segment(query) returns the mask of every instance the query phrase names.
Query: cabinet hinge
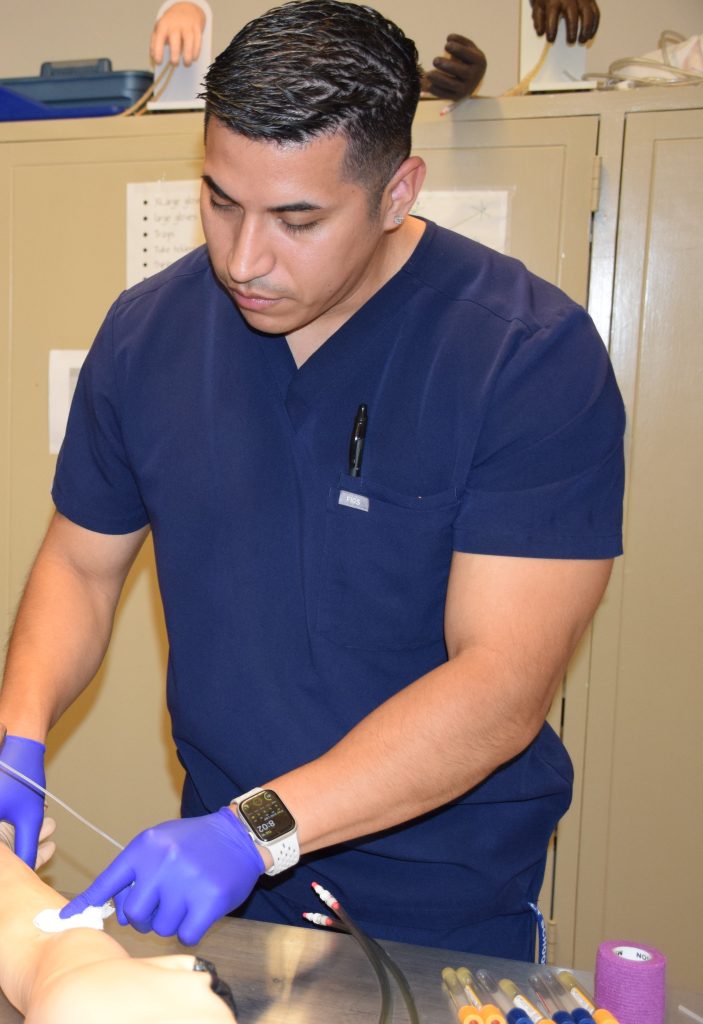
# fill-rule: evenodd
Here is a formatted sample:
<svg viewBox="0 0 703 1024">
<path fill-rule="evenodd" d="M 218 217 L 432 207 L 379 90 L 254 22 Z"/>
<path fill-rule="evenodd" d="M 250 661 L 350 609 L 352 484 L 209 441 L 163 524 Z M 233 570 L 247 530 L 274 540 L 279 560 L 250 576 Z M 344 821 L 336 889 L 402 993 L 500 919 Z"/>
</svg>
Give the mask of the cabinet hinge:
<svg viewBox="0 0 703 1024">
<path fill-rule="evenodd" d="M 547 924 L 547 964 L 553 965 L 556 961 L 557 927 L 557 920 L 554 918 L 549 918 Z"/>
<path fill-rule="evenodd" d="M 602 156 L 596 154 L 593 158 L 591 185 L 591 212 L 595 213 L 599 208 L 601 187 L 602 165 L 603 161 Z"/>
</svg>

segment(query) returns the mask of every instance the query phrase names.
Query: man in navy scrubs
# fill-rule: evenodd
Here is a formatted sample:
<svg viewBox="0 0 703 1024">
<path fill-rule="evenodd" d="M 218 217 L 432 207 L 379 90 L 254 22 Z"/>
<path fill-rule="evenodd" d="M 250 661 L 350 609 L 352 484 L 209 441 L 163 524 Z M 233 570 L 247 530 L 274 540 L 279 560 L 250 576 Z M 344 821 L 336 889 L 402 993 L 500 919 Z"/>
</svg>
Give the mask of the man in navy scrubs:
<svg viewBox="0 0 703 1024">
<path fill-rule="evenodd" d="M 0 714 L 10 731 L 2 756 L 35 779 L 43 778 L 43 742 L 50 726 L 93 676 L 107 647 L 114 610 L 127 572 L 148 531 L 152 531 L 170 643 L 167 694 L 179 756 L 186 770 L 181 819 L 142 832 L 62 914 L 115 897 L 121 922 L 195 943 L 218 916 L 236 910 L 253 918 L 299 924 L 314 878 L 334 892 L 360 924 L 374 936 L 512 957 L 533 956 L 533 915 L 550 834 L 571 800 L 571 766 L 563 746 L 543 720 L 575 646 L 597 607 L 620 546 L 623 408 L 606 353 L 585 311 L 516 262 L 410 214 L 426 168 L 410 151 L 410 130 L 420 87 L 415 47 L 396 27 L 368 8 L 326 0 L 277 7 L 241 30 L 209 71 L 201 212 L 208 245 L 120 296 L 110 310 L 82 370 L 54 483 L 56 513 L 27 584 L 10 649 Z M 0 815 L 16 823 L 20 855 L 32 859 L 42 798 L 5 776 L 0 782 Z"/>
</svg>

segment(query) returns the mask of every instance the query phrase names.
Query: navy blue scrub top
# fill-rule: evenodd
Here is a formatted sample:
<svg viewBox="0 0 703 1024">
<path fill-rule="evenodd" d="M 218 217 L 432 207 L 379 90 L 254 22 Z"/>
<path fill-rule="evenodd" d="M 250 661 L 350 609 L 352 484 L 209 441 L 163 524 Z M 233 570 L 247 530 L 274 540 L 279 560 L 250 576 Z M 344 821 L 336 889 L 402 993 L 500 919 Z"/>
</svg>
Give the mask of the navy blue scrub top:
<svg viewBox="0 0 703 1024">
<path fill-rule="evenodd" d="M 382 701 L 446 659 L 442 615 L 452 551 L 554 558 L 607 558 L 620 553 L 623 407 L 604 347 L 585 311 L 516 262 L 430 223 L 408 263 L 298 369 L 284 338 L 251 331 L 214 275 L 204 247 L 120 296 L 106 318 L 81 372 L 52 492 L 60 513 L 89 530 L 121 534 L 151 524 L 170 646 L 167 695 L 178 753 L 187 773 L 182 808 L 185 816 L 213 811 L 243 792 L 324 753 Z M 567 753 L 547 725 L 527 750 L 464 797 L 410 825 L 308 857 L 294 870 L 262 883 L 243 913 L 298 924 L 302 910 L 317 908 L 308 885 L 314 878 L 329 887 L 373 936 L 530 959 L 533 921 L 525 905 L 539 894 L 548 836 L 571 800 L 571 768 Z M 361 477 L 348 476 L 349 439 L 358 404 L 367 403 L 369 416 Z M 368 498 L 368 509 L 340 501 L 341 491 Z"/>
</svg>

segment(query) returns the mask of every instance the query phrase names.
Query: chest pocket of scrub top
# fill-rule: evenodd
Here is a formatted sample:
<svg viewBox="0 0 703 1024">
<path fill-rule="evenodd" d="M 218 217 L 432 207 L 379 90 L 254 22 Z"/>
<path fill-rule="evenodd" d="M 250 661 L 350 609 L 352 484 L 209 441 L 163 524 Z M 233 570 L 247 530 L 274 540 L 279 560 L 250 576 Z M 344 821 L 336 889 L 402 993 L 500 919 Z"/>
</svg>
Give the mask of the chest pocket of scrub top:
<svg viewBox="0 0 703 1024">
<path fill-rule="evenodd" d="M 318 632 L 341 645 L 370 650 L 406 649 L 441 642 L 448 571 L 452 554 L 452 526 L 458 504 L 455 490 L 422 498 L 403 496 L 365 479 L 343 476 L 328 495 L 317 622 Z M 340 492 L 361 496 L 361 507 L 352 497 L 340 504 Z"/>
</svg>

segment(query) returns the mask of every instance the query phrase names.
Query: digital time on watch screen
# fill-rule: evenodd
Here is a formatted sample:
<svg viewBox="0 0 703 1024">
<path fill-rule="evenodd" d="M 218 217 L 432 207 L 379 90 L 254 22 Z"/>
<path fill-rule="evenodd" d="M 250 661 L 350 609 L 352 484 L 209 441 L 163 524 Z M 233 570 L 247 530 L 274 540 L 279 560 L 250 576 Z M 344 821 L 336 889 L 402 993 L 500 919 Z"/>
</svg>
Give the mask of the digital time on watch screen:
<svg viewBox="0 0 703 1024">
<path fill-rule="evenodd" d="M 242 816 L 253 830 L 260 841 L 269 842 L 280 838 L 295 829 L 295 819 L 274 792 L 270 790 L 266 790 L 245 800 L 243 804 L 239 805 Z"/>
</svg>

